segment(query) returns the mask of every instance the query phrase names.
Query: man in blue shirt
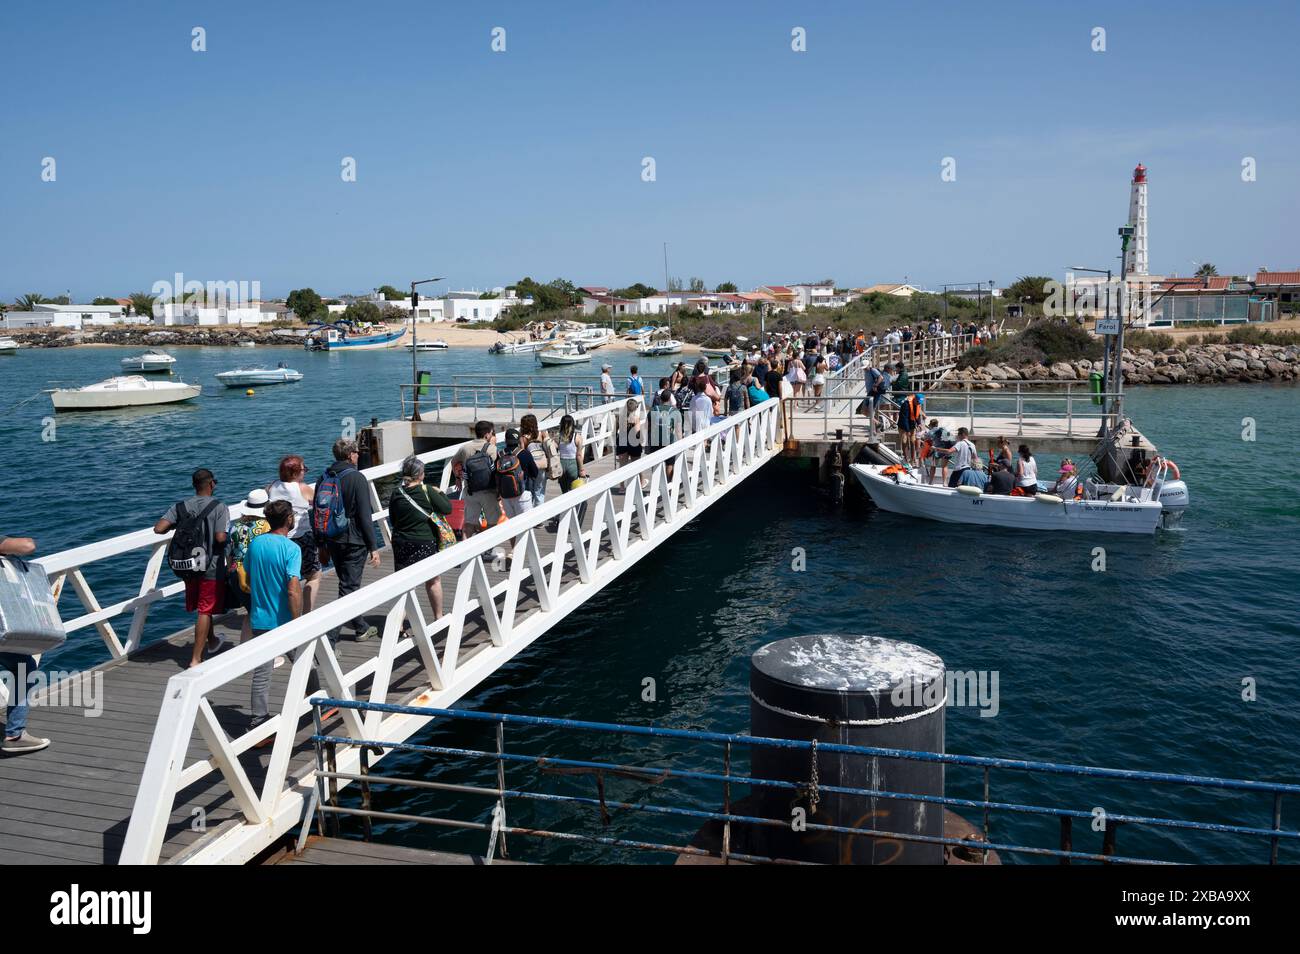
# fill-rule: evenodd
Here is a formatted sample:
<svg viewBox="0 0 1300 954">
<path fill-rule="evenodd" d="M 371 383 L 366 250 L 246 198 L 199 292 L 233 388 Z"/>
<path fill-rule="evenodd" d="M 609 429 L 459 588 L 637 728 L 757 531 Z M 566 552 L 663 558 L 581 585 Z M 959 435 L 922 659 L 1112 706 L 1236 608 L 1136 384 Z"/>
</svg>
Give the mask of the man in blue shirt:
<svg viewBox="0 0 1300 954">
<path fill-rule="evenodd" d="M 250 620 L 252 635 L 256 637 L 296 618 L 302 614 L 301 549 L 288 537 L 294 525 L 293 507 L 289 501 L 277 500 L 266 505 L 263 515 L 272 530 L 252 539 L 245 562 L 249 578 Z M 269 718 L 269 688 L 273 661 L 268 661 L 253 672 L 251 703 L 252 715 L 250 729 L 255 728 Z M 309 693 L 317 687 L 309 684 Z"/>
<path fill-rule="evenodd" d="M 642 395 L 644 392 L 643 384 L 638 372 L 638 365 L 631 365 L 630 372 L 627 381 L 627 394 L 633 396 Z"/>
</svg>

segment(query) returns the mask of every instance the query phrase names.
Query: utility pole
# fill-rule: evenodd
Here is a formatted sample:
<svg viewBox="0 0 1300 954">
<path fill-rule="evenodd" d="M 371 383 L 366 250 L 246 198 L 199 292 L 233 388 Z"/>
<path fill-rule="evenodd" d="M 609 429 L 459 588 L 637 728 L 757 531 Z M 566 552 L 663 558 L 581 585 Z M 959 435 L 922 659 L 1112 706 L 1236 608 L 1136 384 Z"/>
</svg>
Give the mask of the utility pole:
<svg viewBox="0 0 1300 954">
<path fill-rule="evenodd" d="M 419 285 L 431 283 L 443 280 L 440 276 L 439 278 L 415 281 L 410 282 L 411 292 L 411 310 L 410 314 L 412 337 L 411 341 L 412 363 L 413 409 L 411 420 L 416 421 L 421 420 L 419 413 L 419 382 L 417 365 L 418 351 L 417 313 L 419 297 L 415 287 Z"/>
</svg>

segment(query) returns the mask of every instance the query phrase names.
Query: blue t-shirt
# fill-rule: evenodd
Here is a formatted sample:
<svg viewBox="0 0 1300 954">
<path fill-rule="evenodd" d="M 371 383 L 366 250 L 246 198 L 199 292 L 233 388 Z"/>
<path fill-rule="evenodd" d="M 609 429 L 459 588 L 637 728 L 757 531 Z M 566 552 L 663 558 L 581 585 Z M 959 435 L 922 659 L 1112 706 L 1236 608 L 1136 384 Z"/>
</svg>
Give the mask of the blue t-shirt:
<svg viewBox="0 0 1300 954">
<path fill-rule="evenodd" d="M 250 588 L 250 625 L 253 630 L 269 630 L 292 620 L 288 597 L 289 578 L 301 578 L 301 550 L 297 544 L 283 534 L 265 533 L 254 538 L 250 544 L 246 562 Z"/>
</svg>

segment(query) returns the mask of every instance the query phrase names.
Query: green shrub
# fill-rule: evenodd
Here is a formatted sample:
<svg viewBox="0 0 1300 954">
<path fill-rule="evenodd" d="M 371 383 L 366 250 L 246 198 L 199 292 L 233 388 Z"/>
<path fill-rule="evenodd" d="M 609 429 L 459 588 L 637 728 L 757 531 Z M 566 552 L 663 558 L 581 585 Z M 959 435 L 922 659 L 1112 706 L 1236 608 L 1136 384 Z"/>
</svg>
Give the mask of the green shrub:
<svg viewBox="0 0 1300 954">
<path fill-rule="evenodd" d="M 1125 347 L 1131 349 L 1148 349 L 1154 351 L 1161 351 L 1175 347 L 1175 340 L 1171 334 L 1141 330 L 1128 332 L 1125 337 Z"/>
<path fill-rule="evenodd" d="M 1096 360 L 1100 358 L 1103 350 L 1102 342 L 1077 325 L 1045 320 L 1032 323 L 1014 336 L 1000 338 L 989 346 L 969 349 L 958 361 L 958 366 L 964 368 L 975 367 L 990 363 L 1014 365 L 1043 364 L 1084 359 Z"/>
<path fill-rule="evenodd" d="M 1300 332 L 1280 330 L 1276 331 L 1262 328 L 1256 325 L 1244 325 L 1233 328 L 1227 335 L 1226 342 L 1232 344 L 1267 345 L 1292 345 L 1300 343 Z"/>
</svg>

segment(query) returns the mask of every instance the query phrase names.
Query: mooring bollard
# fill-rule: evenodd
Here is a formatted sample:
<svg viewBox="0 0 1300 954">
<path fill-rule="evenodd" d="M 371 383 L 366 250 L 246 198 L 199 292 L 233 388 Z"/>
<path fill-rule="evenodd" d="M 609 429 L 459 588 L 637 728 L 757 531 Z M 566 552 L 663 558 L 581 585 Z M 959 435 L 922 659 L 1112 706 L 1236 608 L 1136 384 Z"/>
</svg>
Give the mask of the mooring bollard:
<svg viewBox="0 0 1300 954">
<path fill-rule="evenodd" d="M 914 644 L 874 636 L 808 635 L 768 643 L 751 656 L 751 734 L 755 736 L 943 753 L 944 749 L 945 668 L 942 658 Z M 784 821 L 782 827 L 763 827 L 755 849 L 770 856 L 826 863 L 859 864 L 943 864 L 942 844 L 821 831 L 806 826 L 828 825 L 938 838 L 944 835 L 943 805 L 895 798 L 837 794 L 824 791 L 825 785 L 943 797 L 944 775 L 942 763 L 875 757 L 753 746 L 751 776 L 798 783 L 802 790 L 754 786 L 758 815 Z"/>
</svg>

